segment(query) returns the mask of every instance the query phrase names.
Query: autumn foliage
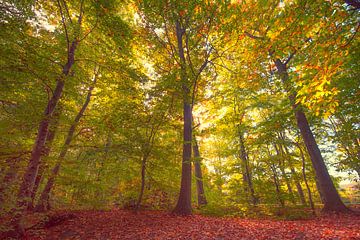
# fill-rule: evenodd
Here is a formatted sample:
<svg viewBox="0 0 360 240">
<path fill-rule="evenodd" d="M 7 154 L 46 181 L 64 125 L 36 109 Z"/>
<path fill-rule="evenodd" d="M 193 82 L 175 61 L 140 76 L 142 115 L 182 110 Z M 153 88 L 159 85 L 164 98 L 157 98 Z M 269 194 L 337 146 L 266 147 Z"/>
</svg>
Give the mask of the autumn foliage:
<svg viewBox="0 0 360 240">
<path fill-rule="evenodd" d="M 221 218 L 196 215 L 185 217 L 175 216 L 165 212 L 149 211 L 144 211 L 137 214 L 131 211 L 117 210 L 110 211 L 82 211 L 74 212 L 76 218 L 67 221 L 57 226 L 36 230 L 30 230 L 24 238 L 28 240 L 53 239 L 126 239 L 130 240 L 137 239 L 177 239 L 210 240 L 219 239 L 226 240 L 241 239 L 248 240 L 283 239 L 331 239 L 354 240 L 360 238 L 360 216 L 348 215 L 331 215 L 313 218 L 308 220 L 286 221 L 260 219 L 245 219 L 225 217 Z"/>
<path fill-rule="evenodd" d="M 358 239 L 359 218 L 351 206 L 360 204 L 360 171 L 359 84 L 360 74 L 359 1 L 327 0 L 93 0 L 0 0 L 0 221 L 0 233 L 5 237 L 36 239 L 326 239 Z"/>
</svg>

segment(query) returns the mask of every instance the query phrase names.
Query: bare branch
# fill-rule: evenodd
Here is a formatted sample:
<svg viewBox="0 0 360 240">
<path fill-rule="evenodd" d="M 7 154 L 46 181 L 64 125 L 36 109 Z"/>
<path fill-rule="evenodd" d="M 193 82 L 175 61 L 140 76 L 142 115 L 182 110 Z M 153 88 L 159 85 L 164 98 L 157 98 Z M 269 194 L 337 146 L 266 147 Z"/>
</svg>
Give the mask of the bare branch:
<svg viewBox="0 0 360 240">
<path fill-rule="evenodd" d="M 62 22 L 64 29 L 66 37 L 67 45 L 67 49 L 69 53 L 70 47 L 70 42 L 68 33 L 66 24 L 65 19 L 65 17 L 62 10 L 61 4 L 59 0 L 57 0 L 58 5 L 60 12 L 62 20 Z"/>
<path fill-rule="evenodd" d="M 244 31 L 244 34 L 249 37 L 253 39 L 260 40 L 264 40 L 264 37 L 260 36 L 256 36 L 246 31 Z"/>
<path fill-rule="evenodd" d="M 70 23 L 73 23 L 69 12 L 68 7 L 65 0 L 63 0 L 63 3 L 68 16 Z"/>
</svg>

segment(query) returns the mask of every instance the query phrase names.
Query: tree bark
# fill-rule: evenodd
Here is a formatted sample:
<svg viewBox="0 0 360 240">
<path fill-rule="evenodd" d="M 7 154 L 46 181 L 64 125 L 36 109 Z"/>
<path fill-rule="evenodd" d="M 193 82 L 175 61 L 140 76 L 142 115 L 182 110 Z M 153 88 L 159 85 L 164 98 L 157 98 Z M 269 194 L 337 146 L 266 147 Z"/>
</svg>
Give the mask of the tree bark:
<svg viewBox="0 0 360 240">
<path fill-rule="evenodd" d="M 50 123 L 48 134 L 46 140 L 44 152 L 42 158 L 50 156 L 49 155 L 51 150 L 51 146 L 55 136 L 58 125 L 61 112 L 61 108 L 60 110 L 58 106 L 54 112 L 53 117 Z M 45 171 L 46 167 L 46 163 L 43 162 L 43 160 L 40 160 L 39 169 L 34 184 L 31 194 L 31 200 L 29 201 L 27 209 L 29 210 L 33 210 L 34 208 L 34 203 L 37 191 L 38 191 L 39 186 L 42 179 L 43 172 Z"/>
<path fill-rule="evenodd" d="M 176 21 L 176 32 L 178 51 L 179 56 L 181 65 L 181 78 L 183 93 L 183 121 L 184 125 L 183 130 L 183 145 L 182 168 L 181 183 L 180 192 L 177 204 L 173 211 L 174 214 L 183 215 L 190 215 L 192 211 L 191 204 L 191 168 L 192 134 L 192 111 L 190 94 L 190 90 L 186 72 L 186 62 L 184 52 L 183 42 L 183 38 L 185 31 L 180 25 L 180 21 Z"/>
<path fill-rule="evenodd" d="M 322 211 L 326 212 L 330 211 L 341 212 L 346 212 L 350 211 L 343 203 L 332 181 L 325 164 L 320 151 L 306 117 L 303 111 L 300 106 L 296 102 L 296 91 L 289 89 L 289 78 L 287 70 L 286 64 L 282 63 L 279 59 L 276 59 L 275 64 L 282 81 L 285 87 L 285 89 L 288 93 L 290 102 L 295 113 L 295 117 L 303 140 L 305 144 L 311 160 L 317 178 L 319 182 L 319 186 L 324 198 L 324 206 Z"/>
<path fill-rule="evenodd" d="M 51 174 L 41 195 L 38 203 L 35 209 L 35 211 L 45 211 L 49 210 L 49 199 L 51 191 L 55 182 L 55 178 L 56 178 L 60 170 L 61 164 L 66 155 L 73 137 L 75 131 L 77 126 L 85 111 L 91 99 L 93 89 L 97 79 L 97 74 L 99 73 L 95 73 L 95 74 L 92 85 L 89 87 L 85 102 L 84 103 L 82 107 L 76 116 L 69 130 L 64 144 L 61 151 L 57 162 L 51 173 Z"/>
<path fill-rule="evenodd" d="M 343 1 L 347 3 L 347 4 L 352 6 L 352 8 L 353 6 L 355 10 L 360 9 L 360 1 L 358 0 L 345 0 Z"/>
<path fill-rule="evenodd" d="M 204 190 L 202 173 L 201 166 L 201 162 L 202 158 L 201 158 L 197 141 L 195 136 L 193 136 L 194 140 L 193 148 L 194 162 L 195 171 L 196 183 L 197 188 L 198 204 L 200 206 L 205 205 L 208 203 L 207 202 Z"/>
<path fill-rule="evenodd" d="M 43 120 L 40 122 L 37 137 L 37 139 L 33 148 L 30 160 L 22 182 L 18 196 L 18 207 L 22 209 L 26 206 L 29 201 L 34 184 L 38 171 L 41 156 L 44 149 L 45 144 L 48 132 L 48 128 L 50 119 L 55 108 L 60 98 L 64 85 L 64 80 L 58 80 L 56 88 L 53 95 L 51 99 L 48 103 L 46 110 L 45 108 L 44 116 Z"/>
<path fill-rule="evenodd" d="M 189 103 L 184 103 L 184 112 L 183 110 L 184 117 L 183 144 L 183 151 L 182 170 L 181 185 L 180 192 L 177 204 L 173 212 L 180 215 L 188 215 L 192 213 L 191 204 L 191 143 L 192 139 L 191 134 L 192 136 L 191 117 L 191 107 Z"/>
<path fill-rule="evenodd" d="M 14 226 L 14 230 L 18 235 L 22 236 L 25 232 L 23 225 L 21 221 L 24 213 L 31 198 L 31 195 L 35 181 L 37 175 L 41 157 L 43 153 L 47 136 L 48 135 L 49 123 L 55 109 L 61 97 L 65 83 L 65 79 L 69 74 L 75 60 L 75 51 L 79 41 L 75 38 L 71 44 L 68 51 L 68 55 L 67 62 L 64 66 L 62 70 L 62 74 L 57 80 L 56 86 L 52 96 L 48 102 L 44 112 L 43 117 L 39 125 L 37 133 L 37 138 L 33 147 L 31 155 L 26 171 L 25 171 L 18 195 L 17 208 L 13 218 L 12 225 Z"/>
</svg>

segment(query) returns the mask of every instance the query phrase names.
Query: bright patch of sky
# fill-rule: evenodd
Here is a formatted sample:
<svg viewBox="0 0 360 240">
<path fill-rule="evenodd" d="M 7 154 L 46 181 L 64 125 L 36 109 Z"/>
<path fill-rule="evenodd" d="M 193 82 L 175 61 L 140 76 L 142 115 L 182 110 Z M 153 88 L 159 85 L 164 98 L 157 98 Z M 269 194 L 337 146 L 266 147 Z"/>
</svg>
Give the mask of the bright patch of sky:
<svg viewBox="0 0 360 240">
<path fill-rule="evenodd" d="M 41 9 L 42 10 L 34 10 L 35 14 L 35 17 L 31 19 L 30 19 L 26 21 L 32 25 L 32 26 L 38 30 L 43 29 L 47 31 L 54 32 L 56 27 L 55 25 L 50 24 L 47 18 L 45 17 L 49 14 L 45 13 L 45 10 Z"/>
</svg>

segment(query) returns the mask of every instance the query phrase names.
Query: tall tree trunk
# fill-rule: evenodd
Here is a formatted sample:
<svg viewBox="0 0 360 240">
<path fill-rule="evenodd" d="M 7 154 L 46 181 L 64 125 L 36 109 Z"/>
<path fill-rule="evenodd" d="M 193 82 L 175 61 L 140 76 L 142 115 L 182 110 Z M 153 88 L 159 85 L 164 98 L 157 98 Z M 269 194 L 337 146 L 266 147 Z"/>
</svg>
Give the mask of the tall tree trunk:
<svg viewBox="0 0 360 240">
<path fill-rule="evenodd" d="M 196 184 L 197 188 L 198 204 L 199 206 L 208 204 L 207 203 L 207 202 L 204 190 L 202 173 L 201 166 L 201 162 L 202 158 L 201 158 L 197 141 L 195 136 L 193 136 L 193 146 L 194 164 L 195 170 Z"/>
<path fill-rule="evenodd" d="M 69 75 L 71 69 L 75 61 L 75 51 L 79 41 L 75 38 L 71 44 L 68 51 L 68 55 L 67 62 L 64 66 L 62 70 L 62 74 L 57 80 L 56 86 L 52 96 L 48 102 L 44 112 L 43 117 L 39 125 L 37 133 L 37 138 L 33 147 L 31 155 L 26 171 L 25 171 L 18 195 L 17 208 L 12 221 L 12 225 L 14 226 L 14 231 L 18 235 L 22 236 L 25 232 L 22 222 L 22 217 L 27 208 L 28 203 L 31 199 L 31 195 L 35 181 L 37 175 L 41 157 L 44 150 L 46 140 L 48 133 L 49 123 L 55 109 L 59 101 L 62 94 L 65 82 L 65 78 Z"/>
<path fill-rule="evenodd" d="M 286 65 L 279 60 L 281 59 L 276 59 L 275 64 L 277 69 L 285 88 L 289 95 L 289 99 L 295 114 L 296 121 L 310 157 L 317 178 L 319 182 L 319 186 L 324 198 L 324 204 L 323 211 L 347 212 L 350 211 L 343 203 L 335 187 L 329 174 L 322 156 L 313 134 L 311 130 L 307 119 L 300 105 L 296 104 L 296 93 L 292 90 L 290 88 L 289 78 Z"/>
<path fill-rule="evenodd" d="M 18 207 L 21 209 L 27 206 L 27 204 L 31 196 L 31 194 L 37 174 L 41 156 L 44 150 L 46 140 L 48 133 L 48 128 L 50 119 L 55 108 L 60 98 L 64 84 L 64 80 L 58 80 L 56 88 L 54 94 L 49 102 L 45 111 L 43 120 L 40 123 L 37 136 L 37 139 L 33 148 L 30 160 L 22 182 L 18 196 Z"/>
<path fill-rule="evenodd" d="M 177 204 L 173 212 L 180 215 L 187 215 L 191 214 L 191 156 L 191 143 L 192 139 L 191 134 L 192 136 L 191 117 L 191 107 L 189 103 L 184 103 L 184 118 L 183 147 L 182 171 L 180 192 Z"/>
<path fill-rule="evenodd" d="M 325 201 L 324 200 L 324 196 L 321 190 L 321 188 L 319 184 L 319 182 L 316 176 L 315 175 L 315 180 L 316 188 L 318 192 L 320 199 L 320 200 L 323 205 Z"/>
<path fill-rule="evenodd" d="M 180 21 L 176 21 L 176 35 L 177 39 L 178 51 L 179 56 L 181 65 L 181 77 L 183 93 L 183 120 L 184 124 L 183 133 L 183 147 L 182 166 L 181 185 L 180 192 L 177 204 L 173 211 L 173 213 L 180 215 L 190 215 L 192 211 L 191 206 L 191 168 L 192 134 L 192 111 L 189 85 L 186 72 L 186 64 L 183 45 L 183 38 L 185 31 L 180 25 Z"/>
<path fill-rule="evenodd" d="M 49 208 L 49 199 L 51 191 L 55 182 L 55 178 L 56 178 L 60 170 L 61 164 L 65 157 L 69 148 L 71 141 L 72 141 L 75 130 L 87 107 L 91 99 L 93 89 L 96 82 L 98 73 L 98 70 L 94 70 L 97 71 L 96 73 L 95 73 L 92 85 L 89 87 L 85 102 L 84 103 L 82 107 L 76 116 L 69 130 L 64 144 L 61 151 L 57 162 L 54 168 L 53 168 L 50 176 L 40 197 L 39 201 L 35 209 L 35 211 L 47 211 Z"/>
<path fill-rule="evenodd" d="M 51 150 L 51 146 L 55 136 L 58 125 L 61 112 L 60 106 L 58 106 L 55 110 L 53 116 L 52 120 L 51 118 L 48 134 L 46 139 L 45 148 L 42 158 L 45 158 L 49 156 Z M 46 163 L 42 160 L 40 160 L 39 168 L 38 171 L 31 194 L 31 199 L 28 204 L 28 210 L 33 210 L 34 208 L 34 203 L 37 191 L 38 191 L 39 186 L 42 179 L 43 173 L 45 171 L 46 167 Z"/>
</svg>

